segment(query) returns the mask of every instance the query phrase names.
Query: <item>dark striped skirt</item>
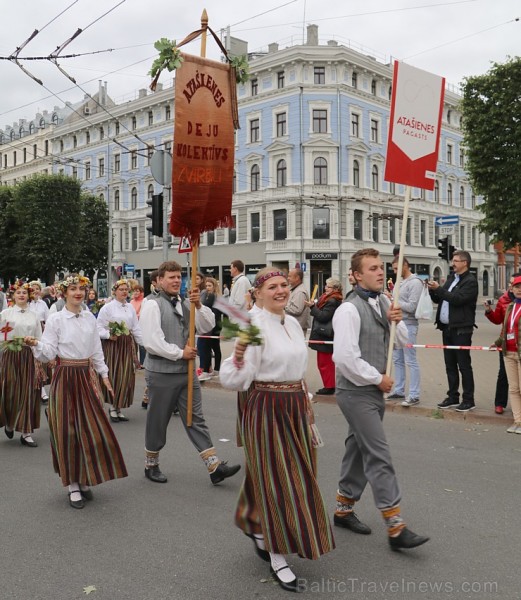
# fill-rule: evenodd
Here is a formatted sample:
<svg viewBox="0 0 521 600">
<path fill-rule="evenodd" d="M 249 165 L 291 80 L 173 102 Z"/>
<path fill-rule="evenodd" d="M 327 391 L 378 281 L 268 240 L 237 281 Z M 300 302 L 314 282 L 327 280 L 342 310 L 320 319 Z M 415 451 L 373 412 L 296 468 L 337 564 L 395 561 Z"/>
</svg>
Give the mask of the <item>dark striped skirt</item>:
<svg viewBox="0 0 521 600">
<path fill-rule="evenodd" d="M 103 482 L 128 476 L 119 444 L 103 408 L 103 401 L 98 379 L 88 360 L 77 361 L 60 359 L 54 371 L 50 389 L 48 413 L 54 471 L 58 473 L 64 486 L 74 483 L 85 485 L 96 485 Z"/>
<path fill-rule="evenodd" d="M 109 340 L 102 340 L 102 345 L 106 364 L 109 370 L 109 377 L 114 393 L 114 398 L 102 384 L 102 387 L 104 402 L 112 405 L 117 409 L 127 408 L 132 405 L 134 396 L 135 384 L 135 374 L 137 357 L 134 339 L 131 335 L 122 335 L 117 337 L 115 341 Z"/>
<path fill-rule="evenodd" d="M 308 415 L 308 398 L 300 382 L 279 384 L 275 383 L 254 382 L 243 410 L 241 426 L 241 436 L 246 458 L 246 474 L 240 494 L 235 517 L 236 525 L 247 534 L 263 533 L 267 551 L 283 554 L 297 554 L 304 558 L 315 559 L 334 549 L 335 545 L 328 515 L 316 479 L 316 452 L 312 445 L 311 433 Z"/>
<path fill-rule="evenodd" d="M 4 350 L 1 354 L 0 365 L 0 426 L 6 426 L 12 430 L 26 434 L 31 433 L 40 427 L 40 403 L 41 397 L 40 393 L 35 360 L 32 351 L 28 346 L 24 346 L 21 351 Z"/>
</svg>

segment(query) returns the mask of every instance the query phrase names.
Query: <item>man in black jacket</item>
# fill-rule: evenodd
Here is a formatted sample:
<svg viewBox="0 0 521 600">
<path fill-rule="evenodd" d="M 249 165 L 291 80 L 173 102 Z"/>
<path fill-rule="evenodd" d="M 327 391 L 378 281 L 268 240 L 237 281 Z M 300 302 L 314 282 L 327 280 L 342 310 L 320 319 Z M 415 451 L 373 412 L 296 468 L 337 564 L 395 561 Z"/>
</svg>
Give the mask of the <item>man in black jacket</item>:
<svg viewBox="0 0 521 600">
<path fill-rule="evenodd" d="M 476 306 L 478 294 L 478 283 L 474 275 L 470 273 L 471 256 L 468 252 L 459 250 L 454 253 L 452 261 L 453 271 L 442 288 L 436 281 L 429 281 L 428 285 L 431 298 L 438 306 L 435 323 L 442 332 L 444 346 L 470 346 L 472 342 L 472 337 L 475 321 Z M 474 396 L 474 381 L 470 354 L 470 350 L 450 350 L 444 349 L 444 357 L 449 388 L 446 399 L 437 406 L 442 409 L 455 407 L 457 412 L 466 412 L 475 409 Z M 459 401 L 459 376 L 460 372 L 462 383 L 462 402 Z"/>
</svg>

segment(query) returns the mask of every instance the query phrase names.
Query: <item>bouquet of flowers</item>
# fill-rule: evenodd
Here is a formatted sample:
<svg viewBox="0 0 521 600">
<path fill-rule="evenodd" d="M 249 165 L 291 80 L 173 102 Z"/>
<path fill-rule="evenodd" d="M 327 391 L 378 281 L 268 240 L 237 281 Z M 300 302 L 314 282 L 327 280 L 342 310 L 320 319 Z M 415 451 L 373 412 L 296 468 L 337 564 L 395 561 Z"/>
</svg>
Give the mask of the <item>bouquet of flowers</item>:
<svg viewBox="0 0 521 600">
<path fill-rule="evenodd" d="M 110 321 L 108 325 L 110 336 L 116 336 L 118 337 L 122 335 L 128 335 L 131 334 L 125 321 L 118 322 L 114 321 Z"/>
<path fill-rule="evenodd" d="M 225 318 L 223 322 L 221 334 L 223 338 L 228 340 L 234 338 L 238 338 L 240 343 L 246 345 L 262 345 L 262 338 L 260 335 L 260 329 L 250 322 L 246 328 L 241 328 L 239 324 L 230 321 L 229 319 Z"/>
</svg>

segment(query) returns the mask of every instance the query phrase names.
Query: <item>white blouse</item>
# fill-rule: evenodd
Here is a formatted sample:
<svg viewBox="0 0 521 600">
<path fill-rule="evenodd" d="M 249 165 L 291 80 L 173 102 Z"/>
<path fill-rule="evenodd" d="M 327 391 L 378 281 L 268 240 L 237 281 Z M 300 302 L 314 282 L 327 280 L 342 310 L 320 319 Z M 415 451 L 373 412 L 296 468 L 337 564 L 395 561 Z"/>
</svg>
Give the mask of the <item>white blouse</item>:
<svg viewBox="0 0 521 600">
<path fill-rule="evenodd" d="M 40 339 L 42 335 L 41 323 L 37 316 L 28 309 L 22 309 L 16 305 L 1 312 L 0 317 L 0 329 L 8 325 L 14 329 L 9 332 L 0 334 L 0 341 L 9 340 L 19 337 L 31 336 Z"/>
<path fill-rule="evenodd" d="M 45 362 L 55 359 L 57 356 L 64 359 L 82 360 L 91 359 L 95 370 L 103 377 L 108 376 L 108 368 L 105 363 L 99 335 L 96 325 L 96 318 L 89 311 L 83 310 L 78 314 L 73 313 L 64 308 L 62 310 L 50 315 L 46 323 L 45 330 L 41 339 L 32 349 L 36 358 Z"/>
<path fill-rule="evenodd" d="M 260 346 L 248 346 L 244 355 L 244 363 L 240 369 L 235 366 L 233 360 L 233 355 L 223 362 L 219 373 L 221 384 L 228 389 L 246 391 L 254 380 L 269 382 L 300 381 L 305 377 L 308 360 L 308 351 L 302 329 L 295 317 L 284 315 L 284 324 L 281 323 L 281 316 L 269 312 L 264 309 L 251 315 L 252 321 L 261 331 L 263 342 Z"/>
<path fill-rule="evenodd" d="M 136 341 L 139 345 L 143 345 L 142 332 L 135 309 L 130 303 L 126 302 L 122 303 L 113 299 L 110 303 L 103 305 L 98 314 L 97 323 L 98 332 L 101 339 L 109 339 L 110 335 L 109 326 L 109 322 L 120 322 L 124 321 Z"/>
<path fill-rule="evenodd" d="M 40 321 L 45 322 L 49 315 L 49 308 L 43 300 L 39 298 L 38 300 L 34 300 L 29 303 L 29 310 L 37 315 Z"/>
</svg>

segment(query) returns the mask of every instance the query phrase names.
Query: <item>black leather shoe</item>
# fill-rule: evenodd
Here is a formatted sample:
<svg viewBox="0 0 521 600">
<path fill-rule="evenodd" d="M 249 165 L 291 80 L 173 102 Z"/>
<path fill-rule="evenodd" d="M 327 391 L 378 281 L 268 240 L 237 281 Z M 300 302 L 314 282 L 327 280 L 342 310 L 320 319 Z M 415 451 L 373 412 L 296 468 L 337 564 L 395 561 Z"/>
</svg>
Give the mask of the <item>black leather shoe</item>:
<svg viewBox="0 0 521 600">
<path fill-rule="evenodd" d="M 245 534 L 253 541 L 256 553 L 262 560 L 266 562 L 270 562 L 270 555 L 268 551 L 259 547 L 253 534 Z"/>
<path fill-rule="evenodd" d="M 92 491 L 89 487 L 87 490 L 81 490 L 80 488 L 80 491 L 84 500 L 86 500 L 90 501 L 94 499 L 94 496 Z"/>
<path fill-rule="evenodd" d="M 233 476 L 240 470 L 241 466 L 239 465 L 228 466 L 226 462 L 221 462 L 214 472 L 211 473 L 210 476 L 212 484 L 217 485 L 225 479 Z"/>
<path fill-rule="evenodd" d="M 334 516 L 334 524 L 338 526 L 346 528 L 356 533 L 366 535 L 371 534 L 371 528 L 367 525 L 363 523 L 359 520 L 355 512 L 350 512 L 343 516 L 340 516 L 336 514 Z"/>
<path fill-rule="evenodd" d="M 401 531 L 400 536 L 394 537 L 389 537 L 389 544 L 393 550 L 412 548 L 417 547 L 427 542 L 430 538 L 426 536 L 422 536 L 414 533 L 406 527 Z"/>
<path fill-rule="evenodd" d="M 446 398 L 443 402 L 437 404 L 438 407 L 442 409 L 453 408 L 459 405 L 459 401 L 457 400 L 451 400 L 450 398 Z"/>
<path fill-rule="evenodd" d="M 297 578 L 289 582 L 285 582 L 280 579 L 278 575 L 279 571 L 290 568 L 286 565 L 286 566 L 282 567 L 276 571 L 270 566 L 270 571 L 273 576 L 278 583 L 284 590 L 293 592 L 298 593 L 304 591 L 299 587 Z"/>
<path fill-rule="evenodd" d="M 111 421 L 115 423 L 119 422 L 119 419 L 118 414 L 116 410 L 109 410 L 109 416 Z"/>
<path fill-rule="evenodd" d="M 120 412 L 117 413 L 118 417 L 118 421 L 124 422 L 128 422 L 129 420 L 129 418 L 124 415 Z"/>
<path fill-rule="evenodd" d="M 142 401 L 141 404 L 142 408 L 146 410 L 148 407 L 148 402 Z"/>
<path fill-rule="evenodd" d="M 14 435 L 14 431 L 13 430 L 9 431 L 5 426 L 4 430 L 5 434 L 6 435 L 8 439 L 13 439 Z"/>
<path fill-rule="evenodd" d="M 29 447 L 33 447 L 33 448 L 38 446 L 37 442 L 28 440 L 22 436 L 21 436 L 20 440 L 22 445 L 24 445 Z"/>
<path fill-rule="evenodd" d="M 69 502 L 70 506 L 76 509 L 83 509 L 84 507 L 84 503 L 83 496 L 80 500 L 76 500 L 76 501 L 71 499 L 71 494 L 76 492 L 69 492 L 68 494 L 69 498 Z"/>
<path fill-rule="evenodd" d="M 335 393 L 335 388 L 321 388 L 314 393 L 317 395 L 334 395 Z"/>
<path fill-rule="evenodd" d="M 154 482 L 161 483 L 167 483 L 167 478 L 160 470 L 158 466 L 150 468 L 145 468 L 145 476 L 150 480 Z"/>
</svg>

